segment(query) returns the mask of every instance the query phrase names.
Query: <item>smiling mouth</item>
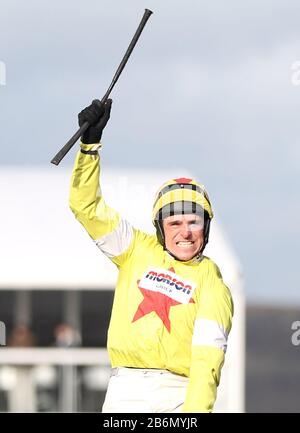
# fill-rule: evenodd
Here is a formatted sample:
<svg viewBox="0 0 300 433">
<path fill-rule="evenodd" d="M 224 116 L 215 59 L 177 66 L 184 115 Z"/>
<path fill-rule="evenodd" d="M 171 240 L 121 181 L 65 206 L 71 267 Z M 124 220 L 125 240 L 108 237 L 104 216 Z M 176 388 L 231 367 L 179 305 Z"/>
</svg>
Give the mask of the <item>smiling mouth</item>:
<svg viewBox="0 0 300 433">
<path fill-rule="evenodd" d="M 180 241 L 176 243 L 177 246 L 185 248 L 192 246 L 195 243 L 191 241 Z"/>
</svg>

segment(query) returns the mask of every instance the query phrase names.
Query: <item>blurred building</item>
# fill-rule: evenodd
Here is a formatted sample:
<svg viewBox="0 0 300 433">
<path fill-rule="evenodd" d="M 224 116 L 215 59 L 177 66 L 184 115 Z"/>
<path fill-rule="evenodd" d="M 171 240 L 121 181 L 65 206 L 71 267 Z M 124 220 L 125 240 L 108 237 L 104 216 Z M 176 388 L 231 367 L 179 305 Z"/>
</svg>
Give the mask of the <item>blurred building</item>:
<svg viewBox="0 0 300 433">
<path fill-rule="evenodd" d="M 299 331 L 297 340 L 292 338 L 296 328 L 291 326 L 295 323 L 300 326 L 300 306 L 249 304 L 247 308 L 247 330 L 246 335 L 247 339 L 246 352 L 246 404 L 247 412 L 300 413 L 300 344 Z"/>
<path fill-rule="evenodd" d="M 0 283 L 0 320 L 6 323 L 7 347 L 0 347 L 0 411 L 100 411 L 105 393 L 110 371 L 106 348 L 106 338 L 117 272 L 114 266 L 95 246 L 68 208 L 68 194 L 70 170 L 61 166 L 45 168 L 2 168 L 0 175 L 2 210 L 0 217 L 1 246 L 0 251 L 1 268 Z M 216 405 L 216 411 L 244 411 L 244 353 L 245 349 L 244 326 L 244 295 L 239 263 L 216 217 L 212 224 L 210 241 L 205 252 L 219 265 L 226 284 L 231 288 L 235 304 L 235 315 Z M 182 170 L 156 171 L 111 170 L 104 167 L 102 171 L 102 190 L 107 202 L 118 210 L 137 227 L 149 232 L 154 232 L 151 223 L 151 205 L 157 189 L 167 178 L 191 175 Z"/>
</svg>

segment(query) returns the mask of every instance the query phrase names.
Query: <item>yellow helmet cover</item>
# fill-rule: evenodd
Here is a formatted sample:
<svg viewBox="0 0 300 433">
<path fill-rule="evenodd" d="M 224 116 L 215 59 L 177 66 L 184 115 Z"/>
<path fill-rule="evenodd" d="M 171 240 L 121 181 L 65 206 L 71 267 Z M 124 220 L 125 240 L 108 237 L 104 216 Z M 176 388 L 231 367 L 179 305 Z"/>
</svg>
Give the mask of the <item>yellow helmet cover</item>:
<svg viewBox="0 0 300 433">
<path fill-rule="evenodd" d="M 160 219 L 160 214 L 163 208 L 173 203 L 185 202 L 189 202 L 201 207 L 201 208 L 208 213 L 209 219 L 213 219 L 213 213 L 209 198 L 204 186 L 198 183 L 194 179 L 182 178 L 168 180 L 161 186 L 156 195 L 152 212 L 152 221 L 155 226 L 155 220 Z"/>
</svg>

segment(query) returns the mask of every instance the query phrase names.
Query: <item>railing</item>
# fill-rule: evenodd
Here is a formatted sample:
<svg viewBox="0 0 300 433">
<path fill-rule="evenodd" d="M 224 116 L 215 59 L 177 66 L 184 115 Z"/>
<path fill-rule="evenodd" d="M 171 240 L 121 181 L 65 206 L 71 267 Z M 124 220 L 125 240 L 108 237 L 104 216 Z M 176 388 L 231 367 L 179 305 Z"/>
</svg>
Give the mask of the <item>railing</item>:
<svg viewBox="0 0 300 433">
<path fill-rule="evenodd" d="M 51 398 L 53 402 L 51 411 L 74 412 L 81 411 L 83 406 L 83 389 L 89 396 L 93 396 L 97 412 L 101 410 L 101 399 L 104 395 L 110 374 L 109 360 L 107 350 L 102 348 L 0 348 L 0 391 L 7 397 L 7 410 L 14 412 L 33 412 L 47 409 L 40 409 L 42 398 Z M 93 410 L 86 407 L 88 411 Z"/>
<path fill-rule="evenodd" d="M 108 355 L 106 349 L 90 348 L 0 348 L 0 364 L 11 365 L 9 364 L 18 365 L 56 365 L 96 365 L 109 366 L 109 361 Z"/>
</svg>

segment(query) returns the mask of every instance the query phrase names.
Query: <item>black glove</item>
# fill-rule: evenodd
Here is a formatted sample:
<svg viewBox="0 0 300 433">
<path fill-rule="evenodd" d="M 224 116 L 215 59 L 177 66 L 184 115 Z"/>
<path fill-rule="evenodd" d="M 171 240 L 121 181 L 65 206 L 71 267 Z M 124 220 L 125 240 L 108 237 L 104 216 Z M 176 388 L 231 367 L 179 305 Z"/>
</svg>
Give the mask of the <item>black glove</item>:
<svg viewBox="0 0 300 433">
<path fill-rule="evenodd" d="M 92 104 L 84 109 L 78 114 L 78 120 L 80 128 L 84 122 L 88 121 L 91 126 L 83 133 L 82 139 L 82 143 L 87 144 L 99 143 L 104 129 L 110 117 L 110 115 L 112 100 L 108 99 L 105 103 L 101 103 L 98 99 L 93 100 Z"/>
</svg>

